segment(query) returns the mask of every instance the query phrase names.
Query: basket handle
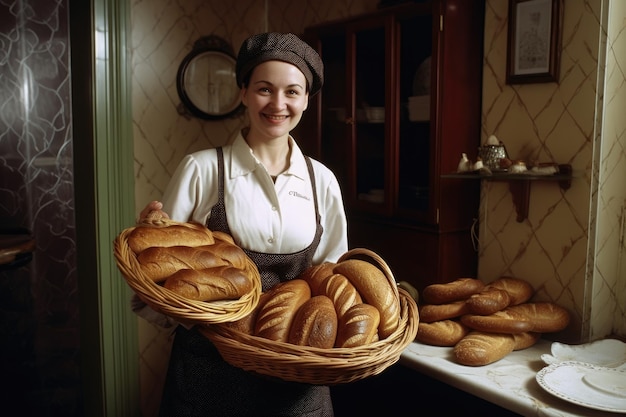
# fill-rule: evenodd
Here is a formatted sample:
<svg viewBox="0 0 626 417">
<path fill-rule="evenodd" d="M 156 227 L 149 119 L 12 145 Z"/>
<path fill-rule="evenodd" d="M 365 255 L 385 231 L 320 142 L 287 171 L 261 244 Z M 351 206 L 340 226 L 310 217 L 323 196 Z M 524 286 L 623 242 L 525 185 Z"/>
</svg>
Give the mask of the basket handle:
<svg viewBox="0 0 626 417">
<path fill-rule="evenodd" d="M 354 248 L 349 250 L 340 257 L 337 262 L 339 263 L 346 260 L 350 259 L 359 258 L 360 256 L 364 256 L 369 258 L 374 262 L 369 262 L 374 264 L 380 269 L 388 280 L 391 287 L 397 299 L 399 299 L 399 295 L 397 283 L 390 268 L 383 258 L 379 255 L 371 250 L 364 248 Z"/>
</svg>

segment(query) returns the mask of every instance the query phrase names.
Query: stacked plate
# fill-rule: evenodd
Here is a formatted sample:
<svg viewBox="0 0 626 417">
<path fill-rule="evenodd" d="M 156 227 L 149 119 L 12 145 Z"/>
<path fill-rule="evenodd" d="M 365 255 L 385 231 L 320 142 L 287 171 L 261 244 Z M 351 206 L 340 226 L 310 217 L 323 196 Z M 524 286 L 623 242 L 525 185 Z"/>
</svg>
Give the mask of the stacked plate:
<svg viewBox="0 0 626 417">
<path fill-rule="evenodd" d="M 613 339 L 606 339 L 580 345 L 568 345 L 556 342 L 551 345 L 551 354 L 544 354 L 541 358 L 548 366 L 539 371 L 536 377 L 537 381 L 541 387 L 551 394 L 569 402 L 593 409 L 619 413 L 626 413 L 626 343 Z"/>
</svg>

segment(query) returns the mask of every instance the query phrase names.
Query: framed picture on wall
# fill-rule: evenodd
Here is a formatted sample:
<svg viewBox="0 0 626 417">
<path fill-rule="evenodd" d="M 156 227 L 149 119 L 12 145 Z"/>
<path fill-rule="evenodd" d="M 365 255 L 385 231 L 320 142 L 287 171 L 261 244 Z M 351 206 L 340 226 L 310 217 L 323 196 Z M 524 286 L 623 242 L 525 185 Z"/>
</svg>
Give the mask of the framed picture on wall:
<svg viewBox="0 0 626 417">
<path fill-rule="evenodd" d="M 506 84 L 558 82 L 559 76 L 563 4 L 563 0 L 509 0 L 507 68 Z"/>
</svg>

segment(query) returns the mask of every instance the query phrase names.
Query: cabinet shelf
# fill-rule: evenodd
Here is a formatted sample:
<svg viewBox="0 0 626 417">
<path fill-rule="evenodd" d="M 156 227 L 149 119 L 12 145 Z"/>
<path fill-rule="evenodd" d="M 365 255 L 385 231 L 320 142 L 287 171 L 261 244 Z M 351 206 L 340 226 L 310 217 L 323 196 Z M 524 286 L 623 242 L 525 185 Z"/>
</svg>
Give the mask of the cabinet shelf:
<svg viewBox="0 0 626 417">
<path fill-rule="evenodd" d="M 530 200 L 530 190 L 532 182 L 558 182 L 561 189 L 567 190 L 571 187 L 572 175 L 572 167 L 568 164 L 560 164 L 558 174 L 548 175 L 536 175 L 529 171 L 525 173 L 496 173 L 484 175 L 477 172 L 467 173 L 455 173 L 442 175 L 441 178 L 448 179 L 478 180 L 508 182 L 513 201 L 516 208 L 517 216 L 516 221 L 523 222 L 528 216 L 528 212 Z"/>
</svg>

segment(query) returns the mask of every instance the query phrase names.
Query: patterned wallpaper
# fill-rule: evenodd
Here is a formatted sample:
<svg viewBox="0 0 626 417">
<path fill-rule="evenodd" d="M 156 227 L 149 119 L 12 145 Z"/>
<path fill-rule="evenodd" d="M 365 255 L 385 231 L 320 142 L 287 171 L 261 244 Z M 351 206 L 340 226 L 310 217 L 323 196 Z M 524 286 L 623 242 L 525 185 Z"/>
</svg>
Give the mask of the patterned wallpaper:
<svg viewBox="0 0 626 417">
<path fill-rule="evenodd" d="M 68 13 L 68 1 L 35 1 L 3 0 L 0 4 L 0 228 L 7 231 L 18 228 L 30 230 L 37 244 L 31 261 L 20 268 L 0 268 L 0 372 L 4 380 L 2 414 L 10 415 L 79 416 L 82 400 L 80 372 L 79 305 L 78 280 L 76 270 L 76 234 L 74 216 L 74 177 L 71 118 Z"/>
<path fill-rule="evenodd" d="M 505 83 L 508 17 L 508 0 L 486 0 L 482 128 L 482 139 L 495 133 L 504 143 L 513 158 L 572 164 L 575 178 L 569 190 L 563 190 L 554 182 L 532 184 L 528 217 L 522 222 L 516 222 L 516 213 L 507 183 L 483 182 L 480 213 L 479 278 L 489 281 L 505 274 L 527 279 L 537 290 L 537 300 L 552 300 L 567 307 L 574 314 L 572 325 L 559 338 L 572 341 L 603 337 L 612 333 L 625 334 L 625 266 L 620 261 L 623 253 L 624 189 L 620 182 L 625 176 L 624 147 L 624 93 L 626 39 L 624 2 L 614 0 L 569 0 L 565 2 L 560 83 L 509 85 Z M 175 84 L 176 69 L 196 38 L 213 33 L 231 42 L 235 49 L 248 34 L 265 30 L 301 32 L 307 25 L 376 9 L 377 1 L 340 0 L 336 1 L 243 0 L 234 2 L 189 0 L 132 0 L 133 114 L 135 147 L 136 201 L 137 212 L 149 201 L 160 197 L 174 168 L 183 155 L 198 149 L 220 145 L 244 122 L 242 118 L 220 122 L 201 121 L 177 114 L 178 99 Z M 169 335 L 139 319 L 142 398 L 144 416 L 156 415 L 169 349 Z"/>
</svg>

